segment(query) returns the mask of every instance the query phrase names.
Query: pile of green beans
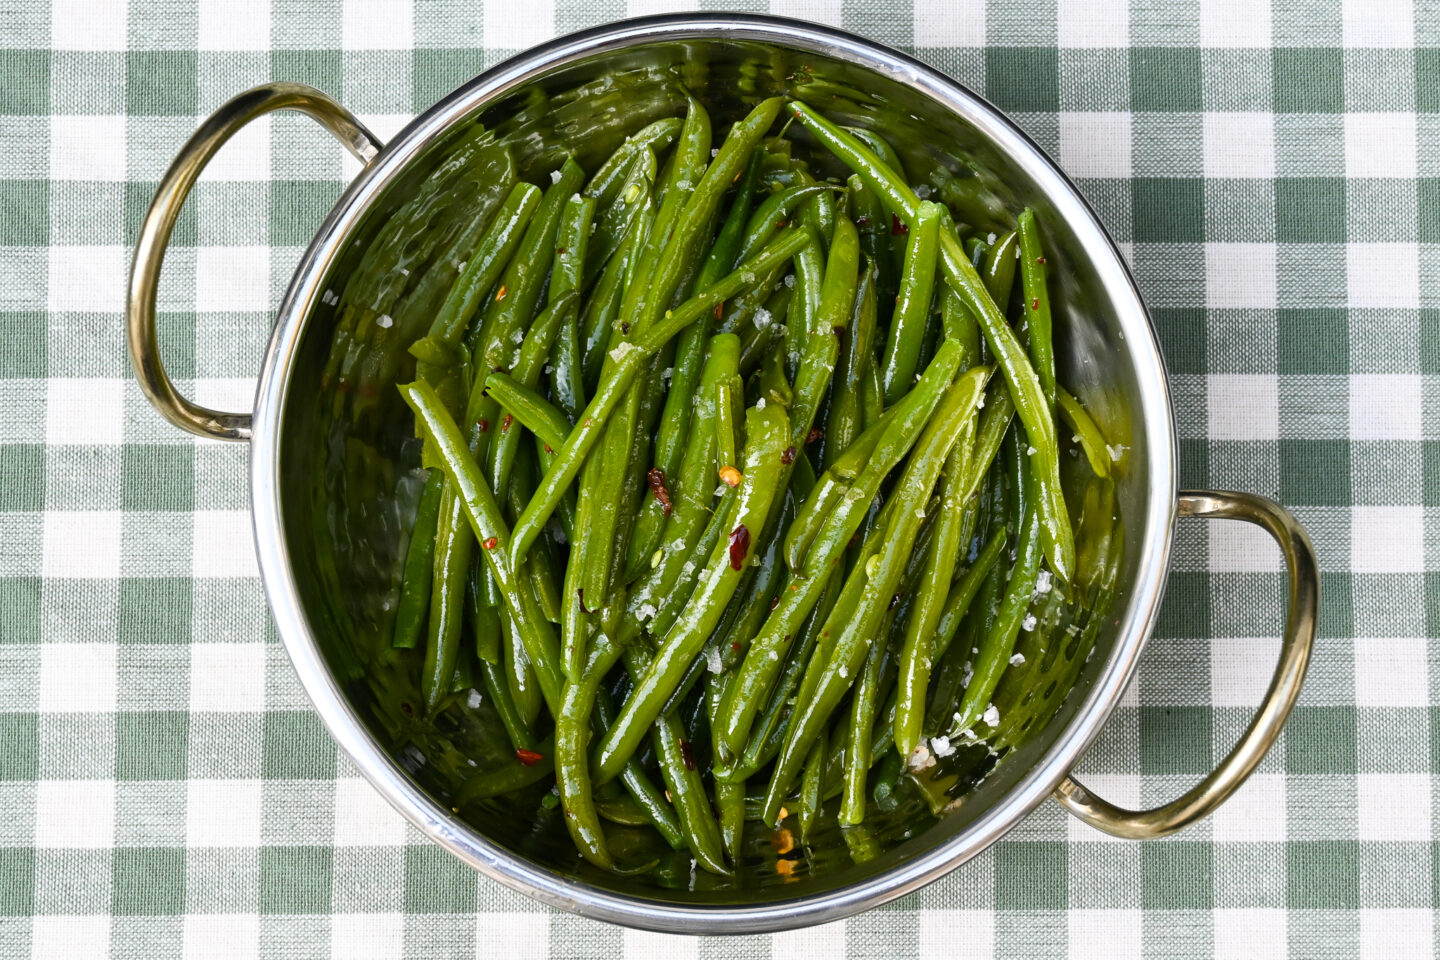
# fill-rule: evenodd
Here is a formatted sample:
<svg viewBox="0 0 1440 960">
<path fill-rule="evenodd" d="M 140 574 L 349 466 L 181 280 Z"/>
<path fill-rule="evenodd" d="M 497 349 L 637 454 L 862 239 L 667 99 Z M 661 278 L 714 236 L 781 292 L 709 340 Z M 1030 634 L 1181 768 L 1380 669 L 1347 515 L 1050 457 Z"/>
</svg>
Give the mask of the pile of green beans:
<svg viewBox="0 0 1440 960">
<path fill-rule="evenodd" d="M 568 158 L 539 186 L 519 181 L 501 143 L 474 150 L 498 178 L 450 245 L 451 268 L 407 343 L 416 375 L 398 389 L 413 415 L 424 480 L 397 578 L 393 646 L 413 650 L 425 715 L 487 699 L 514 751 L 514 761 L 475 772 L 456 798 L 461 805 L 514 795 L 559 807 L 578 854 L 601 870 L 644 872 L 606 837 L 620 827 L 647 829 L 713 875 L 736 872 L 746 831 L 792 831 L 804 842 L 823 817 L 859 826 L 912 778 L 934 777 L 959 744 L 985 745 L 999 728 L 993 698 L 1047 594 L 1088 578 L 1097 549 L 1082 525 L 1078 544 L 1060 480 L 1064 452 L 1103 478 L 1113 466 L 1106 439 L 1083 405 L 1058 382 L 1042 228 L 1028 208 L 1000 235 L 965 223 L 966 208 L 907 181 L 898 153 L 873 131 L 839 127 L 802 102 L 762 101 L 718 137 L 701 103 L 639 129 L 590 173 Z M 852 856 L 873 856 L 873 844 L 852 842 Z"/>
</svg>

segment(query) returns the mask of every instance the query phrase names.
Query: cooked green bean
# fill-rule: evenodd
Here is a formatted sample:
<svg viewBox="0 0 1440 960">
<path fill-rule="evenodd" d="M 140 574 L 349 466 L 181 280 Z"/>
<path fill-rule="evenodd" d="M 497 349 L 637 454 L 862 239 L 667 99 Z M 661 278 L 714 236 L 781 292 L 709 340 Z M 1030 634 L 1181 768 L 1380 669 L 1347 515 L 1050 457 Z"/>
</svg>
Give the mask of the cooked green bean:
<svg viewBox="0 0 1440 960">
<path fill-rule="evenodd" d="M 1111 458 L 1109 447 L 1098 427 L 1078 399 L 1067 390 L 1057 385 L 1056 390 L 1057 410 L 1063 421 L 1074 431 L 1074 435 L 1095 474 L 1101 478 L 1109 476 Z"/>
<path fill-rule="evenodd" d="M 881 383 L 886 404 L 893 404 L 910 388 L 917 366 L 931 305 L 935 267 L 937 259 L 941 209 L 937 204 L 924 202 L 919 205 L 915 226 L 909 231 L 904 267 L 885 349 L 881 372 Z"/>
<path fill-rule="evenodd" d="M 448 692 L 457 657 L 460 651 L 462 635 L 465 583 L 468 573 L 473 542 L 465 525 L 463 509 L 452 485 L 446 484 L 442 487 L 432 564 L 432 578 L 422 690 L 427 710 L 434 711 Z"/>
<path fill-rule="evenodd" d="M 1027 207 L 1018 217 L 1020 269 L 1024 294 L 1024 312 L 1029 354 L 1044 393 L 1051 405 L 1055 405 L 1057 390 L 1050 301 L 1046 281 L 1048 270 L 1040 239 L 1034 211 Z"/>
<path fill-rule="evenodd" d="M 444 476 L 439 470 L 432 470 L 422 490 L 411 532 L 397 605 L 392 645 L 398 648 L 414 648 L 424 630 L 428 605 L 431 597 L 432 567 Z"/>
</svg>

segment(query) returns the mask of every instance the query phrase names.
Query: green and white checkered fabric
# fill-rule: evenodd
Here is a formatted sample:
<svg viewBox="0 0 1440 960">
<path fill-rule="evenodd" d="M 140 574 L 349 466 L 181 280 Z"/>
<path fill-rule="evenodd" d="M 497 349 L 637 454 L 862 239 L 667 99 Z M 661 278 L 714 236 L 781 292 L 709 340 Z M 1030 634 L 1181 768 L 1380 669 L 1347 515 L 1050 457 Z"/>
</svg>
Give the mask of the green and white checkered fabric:
<svg viewBox="0 0 1440 960">
<path fill-rule="evenodd" d="M 625 16 L 674 9 L 661 0 L 116 0 L 0 1 L 0 956 L 165 957 L 923 957 L 1431 957 L 1440 881 L 1436 786 L 1440 760 L 1440 2 L 1428 0 L 979 0 L 774 0 L 769 11 L 830 22 L 916 53 L 1008 110 L 1079 183 L 1131 260 L 1158 326 L 1172 374 L 1184 484 L 1258 491 L 1290 505 L 1310 529 L 1323 566 L 1322 625 L 1308 684 L 1284 737 L 1248 784 L 1213 818 L 1166 842 L 1108 841 L 1048 803 L 990 851 L 923 892 L 849 921 L 794 934 L 709 942 L 631 932 L 547 910 L 478 876 L 408 828 L 339 756 L 312 713 L 271 626 L 250 545 L 244 446 L 194 441 L 161 421 L 135 388 L 123 350 L 122 305 L 130 243 L 161 172 L 200 118 L 238 91 L 271 78 L 309 82 L 337 96 L 383 136 L 481 69 L 551 35 Z M 1181 528 L 1163 621 L 1132 689 L 1079 769 L 1087 783 L 1121 804 L 1173 798 L 1225 754 L 1261 695 L 1277 652 L 1284 591 L 1278 551 L 1254 531 L 1189 522 Z M 246 409 L 274 305 L 313 230 L 356 168 L 308 120 L 279 116 L 256 123 L 220 153 L 187 206 L 168 257 L 159 321 L 167 362 L 184 391 L 215 407 Z"/>
</svg>

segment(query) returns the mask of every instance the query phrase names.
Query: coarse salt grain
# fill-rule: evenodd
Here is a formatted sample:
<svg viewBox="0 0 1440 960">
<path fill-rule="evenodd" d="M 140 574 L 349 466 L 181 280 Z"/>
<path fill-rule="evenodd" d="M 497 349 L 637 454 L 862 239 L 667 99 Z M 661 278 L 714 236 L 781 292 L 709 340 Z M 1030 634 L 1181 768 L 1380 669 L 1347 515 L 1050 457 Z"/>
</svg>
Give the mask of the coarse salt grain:
<svg viewBox="0 0 1440 960">
<path fill-rule="evenodd" d="M 382 314 L 377 317 L 375 322 L 377 326 L 383 329 L 387 329 L 393 326 L 394 320 L 387 314 Z"/>
<path fill-rule="evenodd" d="M 795 274 L 791 273 L 785 275 L 783 282 L 787 288 L 794 288 L 796 281 Z"/>
<path fill-rule="evenodd" d="M 550 177 L 552 184 L 558 183 L 560 180 L 562 175 L 560 170 L 557 169 L 550 172 Z"/>
<path fill-rule="evenodd" d="M 981 719 L 984 723 L 993 728 L 998 726 L 1000 719 L 1000 714 L 997 707 L 992 703 L 987 708 Z"/>
<path fill-rule="evenodd" d="M 935 756 L 942 758 L 947 757 L 955 753 L 956 749 L 952 744 L 949 738 L 945 736 L 938 736 L 930 739 L 930 746 Z"/>
<path fill-rule="evenodd" d="M 718 646 L 708 646 L 705 651 L 708 671 L 714 674 L 718 674 L 722 671 L 723 667 L 720 651 Z"/>
<path fill-rule="evenodd" d="M 1038 572 L 1035 588 L 1035 595 L 1043 595 L 1050 592 L 1053 589 L 1051 572 L 1047 570 L 1042 570 Z"/>
<path fill-rule="evenodd" d="M 757 309 L 753 318 L 753 322 L 756 328 L 762 329 L 768 326 L 772 321 L 773 317 L 770 311 L 762 307 Z"/>
<path fill-rule="evenodd" d="M 936 761 L 928 745 L 922 742 L 915 749 L 908 758 L 908 764 L 911 771 L 916 772 L 924 770 L 934 766 Z"/>
<path fill-rule="evenodd" d="M 1009 662 L 1013 666 L 1018 666 L 1023 665 L 1027 660 L 1022 653 L 1016 653 L 1011 657 Z"/>
<path fill-rule="evenodd" d="M 1028 614 L 1021 623 L 1022 630 L 1029 632 L 1034 630 L 1037 624 L 1037 619 L 1034 614 Z"/>
<path fill-rule="evenodd" d="M 1027 447 L 1027 456 L 1034 456 L 1038 452 L 1036 448 L 1032 445 Z"/>
<path fill-rule="evenodd" d="M 988 234 L 986 240 L 987 244 L 993 245 L 997 239 L 997 235 L 993 232 Z"/>
<path fill-rule="evenodd" d="M 609 355 L 614 362 L 621 362 L 625 356 L 634 351 L 641 349 L 633 343 L 626 341 L 621 341 L 617 346 L 609 351 Z"/>
<path fill-rule="evenodd" d="M 756 409 L 764 409 L 766 405 L 766 400 L 762 397 L 757 399 L 756 404 Z"/>
<path fill-rule="evenodd" d="M 1107 445 L 1107 450 L 1113 463 L 1118 461 L 1122 458 L 1125 447 L 1122 445 Z"/>
</svg>

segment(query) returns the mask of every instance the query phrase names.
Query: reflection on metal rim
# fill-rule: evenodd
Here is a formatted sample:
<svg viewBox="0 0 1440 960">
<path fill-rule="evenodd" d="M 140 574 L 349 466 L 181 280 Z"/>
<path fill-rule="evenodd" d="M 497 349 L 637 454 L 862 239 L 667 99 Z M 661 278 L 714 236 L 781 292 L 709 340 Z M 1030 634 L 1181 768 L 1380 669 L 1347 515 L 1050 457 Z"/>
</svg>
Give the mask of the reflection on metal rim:
<svg viewBox="0 0 1440 960">
<path fill-rule="evenodd" d="M 334 738 L 390 803 L 421 831 L 488 876 L 544 902 L 583 915 L 643 928 L 694 933 L 757 933 L 833 921 L 899 897 L 935 879 L 984 850 L 1044 800 L 1072 768 L 1118 702 L 1159 609 L 1173 530 L 1175 479 L 1174 433 L 1163 362 L 1144 307 L 1116 247 L 1072 185 L 1023 132 L 988 104 L 947 77 L 909 57 L 850 34 L 802 22 L 760 16 L 692 14 L 630 20 L 557 39 L 495 67 L 453 93 L 402 130 L 347 190 L 304 256 L 284 300 L 259 382 L 252 443 L 252 504 L 260 568 L 280 633 L 301 681 Z M 643 44 L 700 39 L 727 39 L 763 43 L 847 60 L 909 87 L 961 117 L 1030 176 L 1089 253 L 1106 294 L 1119 308 L 1113 319 L 1135 369 L 1146 449 L 1146 515 L 1133 518 L 1140 546 L 1129 601 L 1120 618 L 1115 648 L 1068 726 L 1014 789 L 961 833 L 890 869 L 846 886 L 790 899 L 738 906 L 696 906 L 628 896 L 582 884 L 531 863 L 478 834 L 420 790 L 370 736 L 332 677 L 303 613 L 282 527 L 279 475 L 281 419 L 304 323 L 320 294 L 320 283 L 364 210 L 437 137 L 519 86 L 578 60 Z"/>
</svg>

